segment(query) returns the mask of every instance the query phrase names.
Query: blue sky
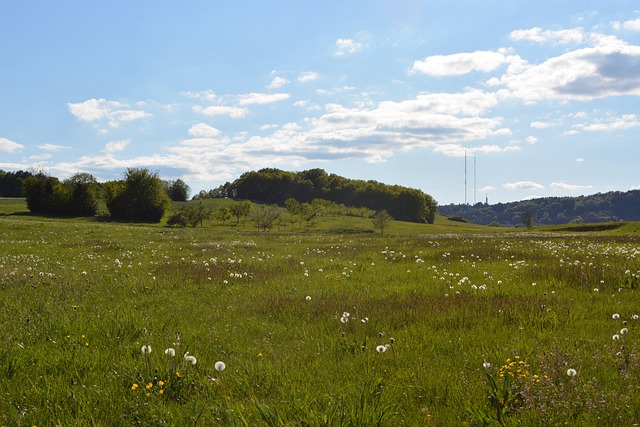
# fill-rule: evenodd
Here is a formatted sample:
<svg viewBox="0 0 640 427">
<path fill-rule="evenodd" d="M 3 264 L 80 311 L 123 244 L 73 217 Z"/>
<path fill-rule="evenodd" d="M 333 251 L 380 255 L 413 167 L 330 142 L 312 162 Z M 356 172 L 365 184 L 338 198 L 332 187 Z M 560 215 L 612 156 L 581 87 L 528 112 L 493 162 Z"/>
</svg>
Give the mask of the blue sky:
<svg viewBox="0 0 640 427">
<path fill-rule="evenodd" d="M 0 1 L 0 170 L 40 170 L 63 179 L 77 172 L 89 172 L 102 181 L 121 178 L 127 167 L 148 167 L 165 179 L 183 179 L 194 192 L 211 189 L 248 171 L 271 167 L 294 171 L 318 168 L 349 178 L 372 180 L 422 189 L 442 204 L 486 201 L 497 203 L 544 196 L 574 196 L 617 190 L 640 189 L 640 125 L 640 4 L 636 1 L 429 1 L 407 0 L 349 1 L 80 1 L 26 1 Z"/>
</svg>

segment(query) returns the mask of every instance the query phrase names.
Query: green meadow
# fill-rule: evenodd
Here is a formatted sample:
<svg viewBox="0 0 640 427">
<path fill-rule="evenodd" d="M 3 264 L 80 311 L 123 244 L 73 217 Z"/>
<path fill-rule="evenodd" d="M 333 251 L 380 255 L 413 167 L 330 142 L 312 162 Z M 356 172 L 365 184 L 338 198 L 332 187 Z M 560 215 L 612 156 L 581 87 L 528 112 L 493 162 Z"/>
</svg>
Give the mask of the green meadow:
<svg viewBox="0 0 640 427">
<path fill-rule="evenodd" d="M 250 223 L 217 225 L 211 221 L 198 228 L 171 228 L 160 225 L 116 223 L 102 217 L 83 219 L 31 216 L 20 198 L 0 201 L 0 425 L 13 426 L 289 426 L 632 425 L 640 420 L 640 227 L 633 223 L 608 227 L 507 229 L 452 222 L 440 216 L 433 225 L 393 222 L 383 235 L 365 218 L 333 217 L 259 233 Z"/>
</svg>

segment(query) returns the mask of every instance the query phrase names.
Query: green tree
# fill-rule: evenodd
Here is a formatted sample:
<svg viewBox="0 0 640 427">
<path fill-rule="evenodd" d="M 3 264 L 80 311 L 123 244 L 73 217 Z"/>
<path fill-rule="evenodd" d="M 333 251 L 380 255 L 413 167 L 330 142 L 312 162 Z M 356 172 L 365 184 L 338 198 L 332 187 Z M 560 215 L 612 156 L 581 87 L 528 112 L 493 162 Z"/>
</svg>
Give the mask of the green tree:
<svg viewBox="0 0 640 427">
<path fill-rule="evenodd" d="M 94 216 L 98 210 L 98 183 L 95 177 L 88 173 L 77 173 L 63 182 L 63 183 L 69 190 L 71 194 L 66 211 L 69 215 L 86 216 Z"/>
<path fill-rule="evenodd" d="M 372 219 L 372 224 L 373 222 L 374 227 L 380 230 L 381 234 L 383 234 L 385 229 L 387 228 L 393 218 L 386 210 L 382 210 L 377 213 Z"/>
<path fill-rule="evenodd" d="M 170 199 L 174 201 L 178 201 L 182 202 L 187 201 L 191 190 L 189 186 L 185 182 L 180 179 L 173 181 L 163 181 L 164 186 L 167 193 Z"/>
<path fill-rule="evenodd" d="M 231 209 L 227 206 L 223 205 L 219 205 L 214 214 L 215 219 L 220 223 L 224 224 L 227 221 L 232 217 Z"/>
<path fill-rule="evenodd" d="M 236 202 L 230 205 L 231 214 L 237 219 L 235 225 L 239 224 L 240 220 L 247 217 L 251 211 L 252 207 L 252 203 L 247 200 L 240 202 Z"/>
<path fill-rule="evenodd" d="M 113 219 L 129 221 L 159 222 L 170 205 L 171 201 L 166 192 L 162 181 L 157 174 L 150 171 L 146 168 L 128 168 L 124 175 L 126 179 L 105 186 L 105 196 L 107 207 Z"/>
</svg>

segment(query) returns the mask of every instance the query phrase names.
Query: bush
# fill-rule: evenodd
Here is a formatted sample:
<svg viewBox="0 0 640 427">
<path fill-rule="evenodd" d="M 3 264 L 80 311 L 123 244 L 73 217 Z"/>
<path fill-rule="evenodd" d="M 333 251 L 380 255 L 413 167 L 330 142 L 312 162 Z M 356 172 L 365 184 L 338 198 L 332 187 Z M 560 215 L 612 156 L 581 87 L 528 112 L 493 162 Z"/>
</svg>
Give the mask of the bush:
<svg viewBox="0 0 640 427">
<path fill-rule="evenodd" d="M 105 187 L 105 197 L 108 210 L 114 219 L 122 220 L 148 222 L 159 222 L 171 203 L 163 184 L 157 173 L 153 173 L 145 168 L 129 168 L 125 173 L 125 179 L 121 181 L 109 182 Z"/>
</svg>

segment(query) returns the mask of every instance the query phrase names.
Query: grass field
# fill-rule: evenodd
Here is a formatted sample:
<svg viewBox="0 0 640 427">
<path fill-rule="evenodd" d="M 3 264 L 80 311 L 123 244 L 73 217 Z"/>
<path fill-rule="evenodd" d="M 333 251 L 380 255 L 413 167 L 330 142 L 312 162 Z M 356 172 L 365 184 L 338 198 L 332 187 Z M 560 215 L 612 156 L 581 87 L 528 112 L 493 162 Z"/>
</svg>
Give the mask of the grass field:
<svg viewBox="0 0 640 427">
<path fill-rule="evenodd" d="M 101 219 L 46 218 L 29 215 L 22 200 L 0 199 L 0 340 L 0 425 L 17 426 L 81 425 L 112 426 L 208 425 L 287 426 L 632 425 L 640 420 L 640 241 L 637 223 L 604 230 L 499 229 L 452 222 L 441 217 L 432 225 L 394 222 L 384 235 L 374 231 L 369 220 L 354 218 L 322 218 L 312 226 L 264 233 L 246 225 L 175 229 L 159 225 L 123 224 Z"/>
</svg>

